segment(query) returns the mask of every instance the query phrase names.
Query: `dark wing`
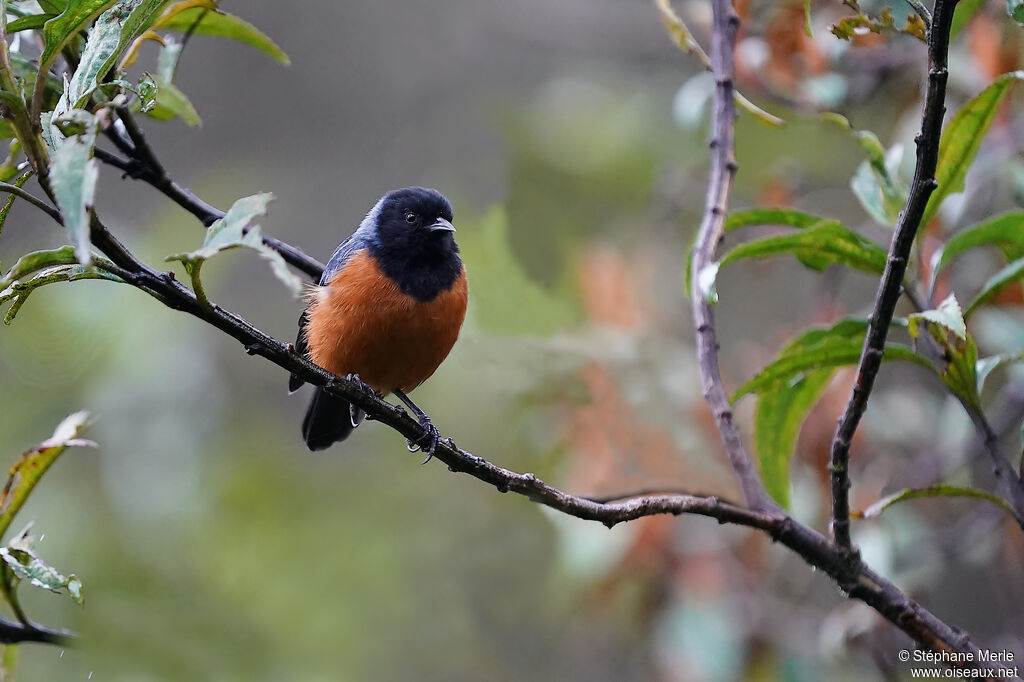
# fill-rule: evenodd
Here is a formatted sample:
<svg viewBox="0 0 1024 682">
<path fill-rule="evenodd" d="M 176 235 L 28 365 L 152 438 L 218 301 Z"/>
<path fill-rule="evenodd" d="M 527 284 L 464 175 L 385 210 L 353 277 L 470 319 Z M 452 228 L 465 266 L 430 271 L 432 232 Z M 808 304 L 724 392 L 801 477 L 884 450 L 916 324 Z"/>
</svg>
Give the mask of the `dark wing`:
<svg viewBox="0 0 1024 682">
<path fill-rule="evenodd" d="M 319 286 L 324 286 L 340 271 L 351 256 L 356 252 L 367 247 L 366 242 L 358 232 L 351 235 L 338 246 L 326 266 L 319 282 Z M 308 344 L 306 332 L 306 326 L 308 322 L 308 308 L 300 317 L 298 323 L 299 330 L 295 344 L 295 351 L 308 358 Z M 289 393 L 294 393 L 306 382 L 298 376 L 292 373 L 289 380 Z"/>
</svg>

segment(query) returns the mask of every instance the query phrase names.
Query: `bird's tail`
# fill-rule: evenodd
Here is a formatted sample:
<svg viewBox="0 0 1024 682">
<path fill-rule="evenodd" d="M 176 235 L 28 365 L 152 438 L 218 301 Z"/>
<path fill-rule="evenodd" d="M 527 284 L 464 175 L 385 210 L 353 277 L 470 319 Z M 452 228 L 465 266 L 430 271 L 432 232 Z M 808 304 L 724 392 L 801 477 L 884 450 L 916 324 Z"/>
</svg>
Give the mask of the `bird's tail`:
<svg viewBox="0 0 1024 682">
<path fill-rule="evenodd" d="M 302 424 L 302 434 L 308 448 L 312 451 L 322 450 L 330 447 L 333 443 L 341 441 L 348 437 L 354 428 L 350 404 L 342 398 L 330 394 L 317 387 L 311 401 Z"/>
</svg>

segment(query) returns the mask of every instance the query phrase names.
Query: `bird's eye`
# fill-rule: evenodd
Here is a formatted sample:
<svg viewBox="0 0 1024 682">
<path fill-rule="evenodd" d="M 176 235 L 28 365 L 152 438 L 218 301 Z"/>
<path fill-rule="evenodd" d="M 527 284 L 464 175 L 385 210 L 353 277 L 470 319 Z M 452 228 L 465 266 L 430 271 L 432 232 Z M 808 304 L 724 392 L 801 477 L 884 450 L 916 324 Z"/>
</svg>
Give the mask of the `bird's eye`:
<svg viewBox="0 0 1024 682">
<path fill-rule="evenodd" d="M 417 214 L 410 212 L 405 214 L 405 221 L 409 224 L 415 224 L 417 221 Z"/>
</svg>

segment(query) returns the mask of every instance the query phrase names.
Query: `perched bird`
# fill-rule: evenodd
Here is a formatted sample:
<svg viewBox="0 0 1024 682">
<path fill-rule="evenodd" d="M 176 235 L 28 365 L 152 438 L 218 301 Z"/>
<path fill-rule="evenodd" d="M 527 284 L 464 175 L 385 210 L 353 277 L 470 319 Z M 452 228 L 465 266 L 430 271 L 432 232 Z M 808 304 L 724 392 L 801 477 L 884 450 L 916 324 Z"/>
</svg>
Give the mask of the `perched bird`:
<svg viewBox="0 0 1024 682">
<path fill-rule="evenodd" d="M 422 449 L 430 459 L 440 437 L 430 418 L 406 395 L 431 376 L 453 348 L 466 314 L 468 291 L 465 271 L 454 236 L 452 208 L 444 196 L 431 188 L 411 187 L 388 192 L 373 206 L 356 231 L 338 246 L 326 267 L 320 281 L 308 296 L 308 305 L 300 319 L 296 349 L 327 370 L 354 380 L 383 396 L 393 393 L 413 411 L 426 432 L 420 442 L 408 444 L 411 450 Z M 302 435 L 309 450 L 321 450 L 345 439 L 362 420 L 364 413 L 344 400 L 317 387 L 302 424 Z M 294 393 L 304 382 L 293 374 L 288 387 Z"/>
</svg>

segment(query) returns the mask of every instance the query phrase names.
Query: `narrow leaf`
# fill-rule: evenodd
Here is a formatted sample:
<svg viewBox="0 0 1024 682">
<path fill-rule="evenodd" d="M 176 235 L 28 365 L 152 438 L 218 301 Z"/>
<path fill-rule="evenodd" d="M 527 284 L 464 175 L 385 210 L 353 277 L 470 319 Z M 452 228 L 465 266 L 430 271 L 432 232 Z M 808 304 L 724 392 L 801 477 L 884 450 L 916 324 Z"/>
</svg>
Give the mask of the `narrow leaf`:
<svg viewBox="0 0 1024 682">
<path fill-rule="evenodd" d="M 26 579 L 31 585 L 59 594 L 66 593 L 78 604 L 83 603 L 82 584 L 74 575 L 65 576 L 41 559 L 35 551 L 33 538 L 28 535 L 28 527 L 5 547 L 0 547 L 0 559 L 11 573 L 14 582 Z M 12 594 L 13 589 L 4 589 Z"/>
<path fill-rule="evenodd" d="M 882 498 L 861 512 L 852 512 L 851 517 L 868 519 L 877 517 L 888 508 L 903 501 L 927 497 L 966 497 L 985 500 L 1005 509 L 1012 517 L 1017 518 L 1010 504 L 997 495 L 986 491 L 973 488 L 942 484 L 924 488 L 907 488 Z"/>
<path fill-rule="evenodd" d="M 859 360 L 868 327 L 866 320 L 850 319 L 841 321 L 830 327 L 818 327 L 810 329 L 790 343 L 775 360 L 738 389 L 731 398 L 731 402 L 736 402 L 745 395 L 770 389 L 779 382 L 786 383 L 794 381 L 809 372 L 824 369 L 856 364 Z M 883 357 L 884 361 L 897 360 L 908 360 L 935 371 L 932 363 L 906 346 L 889 342 L 885 348 Z"/>
<path fill-rule="evenodd" d="M 792 254 L 809 267 L 819 270 L 833 264 L 842 264 L 867 272 L 877 274 L 884 270 L 887 254 L 885 249 L 868 239 L 855 233 L 837 221 L 823 220 L 813 226 L 793 234 L 769 237 L 741 244 L 729 251 L 719 263 L 723 266 L 736 260 L 765 258 L 785 254 Z"/>
<path fill-rule="evenodd" d="M 961 339 L 967 340 L 967 328 L 959 304 L 954 294 L 950 294 L 937 308 L 912 314 L 908 318 L 908 329 L 911 335 L 916 338 L 919 333 L 919 326 L 921 322 L 930 322 L 939 325 L 952 332 Z"/>
<path fill-rule="evenodd" d="M 834 368 L 828 368 L 808 372 L 790 382 L 779 381 L 759 393 L 755 412 L 754 431 L 754 446 L 763 480 L 770 495 L 784 508 L 789 508 L 790 488 L 789 472 L 791 459 L 794 454 L 801 426 L 808 412 L 814 407 L 833 376 Z"/>
<path fill-rule="evenodd" d="M 196 34 L 225 38 L 242 42 L 263 52 L 283 64 L 290 64 L 289 58 L 271 39 L 254 26 L 235 16 L 217 11 L 213 11 L 200 7 L 196 7 L 161 17 L 156 27 L 183 32 L 191 30 Z M 202 14 L 202 18 L 196 26 L 196 21 Z"/>
<path fill-rule="evenodd" d="M 95 119 L 92 115 L 80 110 L 74 110 L 86 119 L 85 129 L 79 134 L 67 137 L 56 144 L 56 149 L 51 163 L 50 178 L 53 190 L 80 263 L 87 266 L 91 261 L 90 222 L 89 215 L 93 202 L 99 170 L 97 161 L 92 156 L 96 135 Z"/>
<path fill-rule="evenodd" d="M 982 287 L 980 291 L 965 312 L 965 316 L 969 316 L 980 306 L 988 302 L 1007 286 L 1024 278 L 1024 258 L 1020 258 L 1006 265 L 992 276 Z"/>
<path fill-rule="evenodd" d="M 1024 257 L 1024 211 L 1012 211 L 995 217 L 957 233 L 947 242 L 943 248 L 935 253 L 932 259 L 933 278 L 954 260 L 967 251 L 981 246 L 994 245 L 1001 247 L 1011 259 Z"/>
<path fill-rule="evenodd" d="M 724 231 L 728 232 L 745 227 L 759 225 L 783 225 L 801 229 L 806 229 L 826 220 L 818 216 L 787 208 L 769 207 L 760 207 L 730 212 L 724 224 Z"/>
<path fill-rule="evenodd" d="M 199 126 L 202 122 L 200 116 L 187 96 L 172 83 L 168 82 L 161 78 L 153 78 L 156 88 L 156 97 L 154 105 L 150 110 L 145 112 L 149 116 L 157 120 L 169 120 L 177 117 L 190 126 Z"/>
<path fill-rule="evenodd" d="M 65 246 L 57 249 L 32 252 L 21 257 L 4 277 L 0 281 L 0 288 L 5 288 L 15 281 L 37 271 L 51 266 L 78 263 L 72 246 Z"/>
<path fill-rule="evenodd" d="M 78 108 L 84 105 L 86 99 L 119 59 L 121 53 L 129 47 L 135 39 L 147 30 L 167 4 L 169 0 L 120 0 L 117 4 L 101 14 L 90 31 L 79 65 L 71 79 L 67 92 L 68 108 Z"/>
<path fill-rule="evenodd" d="M 8 215 L 13 205 L 17 195 L 13 194 L 9 194 L 2 208 L 0 208 L 0 231 L 5 224 Z M 27 180 L 33 176 L 34 172 L 30 170 L 21 175 L 20 177 L 15 180 L 14 185 L 19 188 L 23 187 Z M 1 287 L 6 285 L 0 284 Z"/>
<path fill-rule="evenodd" d="M 238 247 L 244 247 L 252 249 L 269 262 L 274 275 L 297 296 L 303 291 L 303 281 L 291 271 L 279 253 L 264 244 L 261 228 L 257 225 L 250 225 L 254 219 L 266 213 L 268 203 L 274 198 L 271 193 L 261 193 L 237 200 L 228 211 L 224 218 L 213 223 L 208 230 L 202 247 L 194 251 L 167 256 L 166 260 L 180 260 L 190 268 L 192 264 L 200 263 L 213 257 L 222 251 Z"/>
<path fill-rule="evenodd" d="M 940 141 L 938 162 L 935 177 L 938 184 L 927 205 L 921 223 L 926 226 L 944 200 L 948 195 L 962 192 L 967 171 L 974 159 L 982 141 L 1008 91 L 1016 81 L 1024 79 L 1024 71 L 1015 71 L 1000 76 L 982 92 L 961 107 L 943 130 Z"/>
<path fill-rule="evenodd" d="M 123 282 L 120 278 L 104 270 L 92 267 L 75 264 L 46 268 L 26 281 L 15 281 L 0 292 L 0 303 L 13 302 L 3 319 L 4 324 L 9 324 L 13 321 L 28 297 L 35 289 L 49 284 L 61 282 L 71 282 L 86 279 L 100 279 L 117 282 Z"/>
<path fill-rule="evenodd" d="M 68 447 L 95 446 L 92 442 L 80 438 L 81 434 L 90 422 L 89 414 L 83 411 L 71 414 L 58 425 L 52 436 L 37 446 L 25 452 L 16 464 L 11 468 L 9 478 L 0 495 L 0 536 L 4 535 L 13 519 L 21 508 L 36 485 L 52 464 Z"/>
<path fill-rule="evenodd" d="M 44 47 L 39 58 L 38 77 L 33 98 L 33 111 L 39 113 L 47 72 L 62 49 L 77 33 L 83 29 L 97 16 L 115 3 L 115 0 L 70 0 L 62 13 L 46 22 L 43 27 Z"/>
</svg>

